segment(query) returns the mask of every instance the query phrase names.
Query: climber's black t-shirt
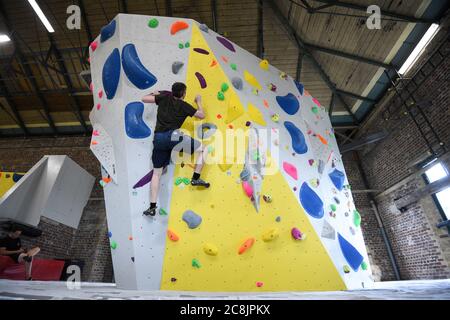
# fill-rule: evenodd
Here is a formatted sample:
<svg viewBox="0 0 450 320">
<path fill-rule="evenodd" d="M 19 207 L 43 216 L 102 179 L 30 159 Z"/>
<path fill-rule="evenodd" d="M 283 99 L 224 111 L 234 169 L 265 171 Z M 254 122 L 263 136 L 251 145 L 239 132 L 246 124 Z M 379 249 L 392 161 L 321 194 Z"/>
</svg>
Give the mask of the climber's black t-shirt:
<svg viewBox="0 0 450 320">
<path fill-rule="evenodd" d="M 172 96 L 167 94 L 161 94 L 156 96 L 155 97 L 155 101 L 158 106 L 157 117 L 157 121 L 155 129 L 155 132 L 164 132 L 178 129 L 182 126 L 184 122 L 187 117 L 192 117 L 198 111 L 188 103 L 182 100 L 176 99 Z"/>
</svg>

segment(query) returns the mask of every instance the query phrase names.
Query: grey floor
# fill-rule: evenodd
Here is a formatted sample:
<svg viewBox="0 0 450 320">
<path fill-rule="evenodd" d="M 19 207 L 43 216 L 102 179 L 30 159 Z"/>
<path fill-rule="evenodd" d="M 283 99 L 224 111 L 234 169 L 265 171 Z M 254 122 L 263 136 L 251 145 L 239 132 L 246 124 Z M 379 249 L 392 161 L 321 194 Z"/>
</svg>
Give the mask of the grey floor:
<svg viewBox="0 0 450 320">
<path fill-rule="evenodd" d="M 80 289 L 69 290 L 65 282 L 32 282 L 0 280 L 0 300 L 75 300 L 79 299 L 86 300 L 181 300 L 185 299 L 206 300 L 241 300 L 245 299 L 260 300 L 384 300 L 450 300 L 450 280 L 389 282 L 376 283 L 374 289 L 352 291 L 334 292 L 297 292 L 254 294 L 205 293 L 193 292 L 130 291 L 117 289 L 114 284 L 82 283 Z"/>
</svg>

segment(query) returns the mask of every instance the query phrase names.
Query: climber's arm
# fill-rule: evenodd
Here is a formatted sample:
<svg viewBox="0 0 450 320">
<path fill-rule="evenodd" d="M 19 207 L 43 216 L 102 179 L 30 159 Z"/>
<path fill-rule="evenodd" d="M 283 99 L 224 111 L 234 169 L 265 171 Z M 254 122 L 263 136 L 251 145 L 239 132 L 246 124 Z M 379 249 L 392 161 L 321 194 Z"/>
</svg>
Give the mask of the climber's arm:
<svg viewBox="0 0 450 320">
<path fill-rule="evenodd" d="M 197 103 L 198 108 L 195 114 L 194 113 L 194 117 L 201 120 L 205 119 L 206 116 L 204 110 L 203 111 L 202 99 L 200 95 L 197 95 L 195 99 L 196 105 Z"/>
<path fill-rule="evenodd" d="M 142 102 L 147 103 L 156 103 L 156 96 L 160 95 L 160 93 L 159 92 L 155 92 L 153 93 L 152 93 L 143 97 L 142 100 Z"/>
</svg>

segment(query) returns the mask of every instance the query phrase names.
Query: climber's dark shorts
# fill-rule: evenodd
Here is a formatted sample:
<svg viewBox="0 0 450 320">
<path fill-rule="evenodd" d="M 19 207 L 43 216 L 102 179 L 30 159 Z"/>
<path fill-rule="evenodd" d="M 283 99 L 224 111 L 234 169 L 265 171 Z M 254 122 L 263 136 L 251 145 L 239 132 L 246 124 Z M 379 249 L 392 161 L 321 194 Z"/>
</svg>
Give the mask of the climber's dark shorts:
<svg viewBox="0 0 450 320">
<path fill-rule="evenodd" d="M 153 147 L 154 145 L 152 158 L 153 166 L 156 169 L 163 168 L 170 164 L 170 162 L 172 151 L 182 152 L 186 152 L 189 154 L 193 154 L 196 150 L 200 148 L 201 144 L 200 142 L 186 135 L 184 135 L 178 130 L 170 130 L 172 131 L 161 132 L 157 132 L 154 134 Z"/>
</svg>

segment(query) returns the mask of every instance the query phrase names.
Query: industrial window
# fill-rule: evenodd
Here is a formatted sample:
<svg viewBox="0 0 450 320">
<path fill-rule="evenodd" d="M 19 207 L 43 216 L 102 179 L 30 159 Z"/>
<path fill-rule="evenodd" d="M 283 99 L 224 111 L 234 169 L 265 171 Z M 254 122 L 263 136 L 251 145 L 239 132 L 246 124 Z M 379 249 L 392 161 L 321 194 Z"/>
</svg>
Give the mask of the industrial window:
<svg viewBox="0 0 450 320">
<path fill-rule="evenodd" d="M 434 197 L 438 205 L 438 206 L 442 213 L 444 218 L 446 218 L 446 220 L 450 220 L 450 187 L 449 187 L 435 194 Z M 441 163 L 437 163 L 425 172 L 426 179 L 428 183 L 432 183 L 448 176 L 449 174 L 445 167 Z"/>
</svg>

